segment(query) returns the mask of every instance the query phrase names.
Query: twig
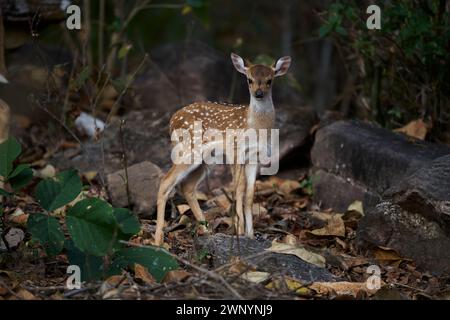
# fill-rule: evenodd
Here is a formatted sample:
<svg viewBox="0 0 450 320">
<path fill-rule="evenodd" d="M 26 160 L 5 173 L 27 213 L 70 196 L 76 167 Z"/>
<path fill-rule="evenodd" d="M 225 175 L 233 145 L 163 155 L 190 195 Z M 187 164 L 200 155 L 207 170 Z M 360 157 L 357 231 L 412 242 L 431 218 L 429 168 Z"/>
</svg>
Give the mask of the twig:
<svg viewBox="0 0 450 320">
<path fill-rule="evenodd" d="M 128 207 L 131 211 L 131 203 L 132 205 L 131 199 L 131 195 L 129 187 L 128 165 L 126 150 L 123 133 L 123 128 L 125 124 L 125 120 L 122 120 L 120 124 L 119 131 L 119 137 L 121 145 L 122 151 L 122 163 L 124 168 L 125 176 L 125 183 L 127 198 L 128 203 Z"/>
<path fill-rule="evenodd" d="M 192 263 L 165 250 L 163 251 L 168 254 L 181 263 L 194 269 L 204 274 L 210 278 L 218 281 L 222 283 L 229 292 L 236 298 L 240 300 L 244 299 L 222 276 L 217 273 L 193 264 Z M 136 247 L 150 248 L 151 246 L 146 246 L 142 245 L 121 240 L 121 243 Z M 156 247 L 151 247 L 151 248 L 155 249 L 160 249 Z"/>
<path fill-rule="evenodd" d="M 126 84 L 119 95 L 112 107 L 106 119 L 105 124 L 108 125 L 113 114 L 117 113 L 116 112 L 117 107 L 121 100 L 123 96 L 129 88 L 131 84 L 134 80 L 137 74 L 143 66 L 147 60 L 148 56 L 149 55 L 145 54 L 144 57 L 139 65 L 128 80 Z"/>
</svg>

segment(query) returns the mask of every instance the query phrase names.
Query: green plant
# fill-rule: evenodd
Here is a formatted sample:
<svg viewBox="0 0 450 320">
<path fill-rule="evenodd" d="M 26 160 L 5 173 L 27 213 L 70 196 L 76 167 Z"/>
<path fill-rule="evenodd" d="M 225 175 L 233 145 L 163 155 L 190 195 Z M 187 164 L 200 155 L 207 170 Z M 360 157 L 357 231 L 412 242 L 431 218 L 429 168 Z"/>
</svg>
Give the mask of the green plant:
<svg viewBox="0 0 450 320">
<path fill-rule="evenodd" d="M 325 11 L 323 24 L 319 30 L 320 37 L 330 37 L 334 42 L 345 65 L 349 77 L 353 77 L 354 101 L 368 101 L 364 104 L 360 104 L 360 110 L 369 109 L 369 117 L 388 127 L 394 127 L 418 118 L 424 118 L 429 121 L 437 135 L 448 128 L 450 117 L 447 106 L 450 102 L 450 56 L 448 52 L 450 45 L 450 17 L 445 0 L 412 0 L 386 1 L 378 4 L 381 9 L 381 30 L 368 30 L 366 26 L 366 6 L 361 2 L 350 0 L 341 0 L 334 3 Z"/>
<path fill-rule="evenodd" d="M 15 161 L 22 152 L 21 146 L 15 138 L 11 138 L 0 144 L 0 179 L 3 179 L 3 183 L 9 183 L 13 190 L 15 191 L 19 190 L 24 187 L 32 180 L 33 174 L 32 170 L 28 164 L 24 164 L 14 165 Z M 12 194 L 6 191 L 2 188 L 0 188 L 0 195 L 9 196 Z"/>
<path fill-rule="evenodd" d="M 159 282 L 168 271 L 178 268 L 177 262 L 166 250 L 154 247 L 128 248 L 124 243 L 140 231 L 140 224 L 136 216 L 127 209 L 119 208 L 114 208 L 107 202 L 98 198 L 86 198 L 78 201 L 72 205 L 73 201 L 78 198 L 82 190 L 82 183 L 76 170 L 69 170 L 60 173 L 55 177 L 41 180 L 36 187 L 35 197 L 40 205 L 42 212 L 29 215 L 27 226 L 28 230 L 32 237 L 32 243 L 39 243 L 44 249 L 48 256 L 55 256 L 65 250 L 70 263 L 80 267 L 82 280 L 87 281 L 114 274 L 120 273 L 122 268 L 131 267 L 138 263 L 146 267 Z M 0 145 L 1 154 L 0 161 L 1 172 L 11 184 L 11 178 L 18 177 L 26 168 L 32 170 L 26 165 L 13 166 L 14 161 L 21 153 L 20 145 L 12 138 Z M 57 219 L 55 211 L 67 206 L 65 219 Z M 3 191 L 8 197 L 14 194 Z M 67 228 L 67 236 L 63 232 Z M 20 173 L 14 175 L 15 170 Z M 27 178 L 28 183 L 32 179 Z"/>
</svg>

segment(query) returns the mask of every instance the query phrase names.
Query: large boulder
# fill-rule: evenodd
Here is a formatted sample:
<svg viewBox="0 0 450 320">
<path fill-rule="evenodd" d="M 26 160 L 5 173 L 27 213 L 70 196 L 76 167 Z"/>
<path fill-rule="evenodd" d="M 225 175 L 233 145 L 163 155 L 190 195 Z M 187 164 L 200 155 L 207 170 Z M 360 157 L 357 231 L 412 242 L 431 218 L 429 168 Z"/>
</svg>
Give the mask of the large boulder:
<svg viewBox="0 0 450 320">
<path fill-rule="evenodd" d="M 363 247 L 368 244 L 393 248 L 406 257 L 411 258 L 421 267 L 437 274 L 450 275 L 450 154 L 430 162 L 398 182 L 386 191 L 383 196 L 383 201 L 373 209 L 368 211 L 360 222 L 358 229 L 358 240 Z"/>
<path fill-rule="evenodd" d="M 257 270 L 279 275 L 286 275 L 297 279 L 305 283 L 338 281 L 340 279 L 324 268 L 309 263 L 293 255 L 280 253 L 268 252 L 264 254 L 264 250 L 271 247 L 271 241 L 260 239 L 250 239 L 246 237 L 241 237 L 231 236 L 223 234 L 215 234 L 208 237 L 200 237 L 198 243 L 198 250 L 207 250 L 212 256 L 212 264 L 216 267 L 218 267 L 231 262 L 233 257 L 241 257 L 245 262 L 255 266 Z"/>
<path fill-rule="evenodd" d="M 107 175 L 107 184 L 108 190 L 112 203 L 115 207 L 126 207 L 131 206 L 133 211 L 144 216 L 149 216 L 155 207 L 157 199 L 159 184 L 162 173 L 159 167 L 148 161 L 145 161 L 128 167 L 126 173 L 124 169 Z M 128 176 L 128 184 L 126 179 Z"/>
<path fill-rule="evenodd" d="M 316 134 L 315 141 L 311 153 L 311 158 L 314 168 L 318 174 L 313 180 L 315 189 L 314 196 L 316 201 L 321 203 L 326 207 L 332 207 L 337 210 L 345 210 L 354 200 L 363 200 L 366 207 L 370 207 L 377 202 L 377 198 L 381 195 L 395 183 L 410 173 L 437 158 L 450 153 L 450 147 L 423 141 L 413 140 L 407 137 L 376 126 L 372 124 L 355 121 L 338 121 L 322 128 Z M 330 197 L 326 187 L 331 184 L 334 190 L 347 191 L 345 197 Z"/>
</svg>

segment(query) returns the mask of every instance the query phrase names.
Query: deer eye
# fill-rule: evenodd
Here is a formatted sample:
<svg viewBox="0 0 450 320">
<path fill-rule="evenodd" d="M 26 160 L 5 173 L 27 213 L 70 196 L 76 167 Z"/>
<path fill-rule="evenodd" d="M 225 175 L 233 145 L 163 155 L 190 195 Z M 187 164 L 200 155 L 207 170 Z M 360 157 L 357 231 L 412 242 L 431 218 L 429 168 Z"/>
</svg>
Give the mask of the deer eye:
<svg viewBox="0 0 450 320">
<path fill-rule="evenodd" d="M 253 83 L 253 80 L 249 78 L 248 79 L 248 83 L 251 84 Z"/>
<path fill-rule="evenodd" d="M 271 85 L 272 81 L 270 78 L 268 81 L 267 79 L 267 85 Z"/>
</svg>

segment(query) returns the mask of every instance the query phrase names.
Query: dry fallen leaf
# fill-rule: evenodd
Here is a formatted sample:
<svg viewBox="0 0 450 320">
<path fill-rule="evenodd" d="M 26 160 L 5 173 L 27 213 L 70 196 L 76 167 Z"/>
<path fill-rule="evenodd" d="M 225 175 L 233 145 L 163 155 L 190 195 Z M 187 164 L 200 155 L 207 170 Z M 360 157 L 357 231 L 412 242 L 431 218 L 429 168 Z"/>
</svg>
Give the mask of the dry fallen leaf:
<svg viewBox="0 0 450 320">
<path fill-rule="evenodd" d="M 252 207 L 252 211 L 254 216 L 265 216 L 268 212 L 268 210 L 263 206 L 259 203 L 254 203 Z"/>
<path fill-rule="evenodd" d="M 301 295 L 308 295 L 310 294 L 310 290 L 306 287 L 299 281 L 293 278 L 287 277 L 282 278 L 284 279 L 276 279 L 265 286 L 268 289 L 274 289 L 278 291 L 284 289 L 288 289 L 289 291 L 293 291 L 298 294 Z"/>
<path fill-rule="evenodd" d="M 427 133 L 429 126 L 422 119 L 419 119 L 412 121 L 403 127 L 401 128 L 396 129 L 393 131 L 403 133 L 411 137 L 418 138 L 416 139 L 424 140 L 427 134 Z"/>
<path fill-rule="evenodd" d="M 286 196 L 288 195 L 295 190 L 300 189 L 301 185 L 298 181 L 294 180 L 284 180 L 279 186 L 279 190 L 282 194 Z"/>
<path fill-rule="evenodd" d="M 393 262 L 397 261 L 408 260 L 408 259 L 403 258 L 393 249 L 385 247 L 379 246 L 373 250 L 373 253 L 376 259 L 381 262 Z"/>
<path fill-rule="evenodd" d="M 361 214 L 361 216 L 364 216 L 364 213 L 362 201 L 357 200 L 350 204 L 347 210 L 348 211 L 355 211 Z"/>
<path fill-rule="evenodd" d="M 348 282 L 342 281 L 344 282 L 316 282 L 308 287 L 321 295 L 326 295 L 335 293 L 339 296 L 343 295 L 357 297 L 360 292 L 365 292 L 370 295 L 375 293 L 378 290 L 370 290 L 367 286 L 366 282 Z"/>
<path fill-rule="evenodd" d="M 17 293 L 18 296 L 25 300 L 38 300 L 38 298 L 30 292 L 24 289 L 19 289 L 19 291 Z"/>
<path fill-rule="evenodd" d="M 52 165 L 48 164 L 42 169 L 34 171 L 34 176 L 40 178 L 44 179 L 51 178 L 55 177 L 56 173 L 56 170 Z"/>
<path fill-rule="evenodd" d="M 231 263 L 233 263 L 232 265 L 228 270 L 233 273 L 238 274 L 244 273 L 246 271 L 254 271 L 253 268 L 249 267 L 249 265 L 243 261 L 240 257 L 236 257 L 234 256 L 232 257 L 231 258 Z"/>
<path fill-rule="evenodd" d="M 28 220 L 29 214 L 25 214 L 22 209 L 18 208 L 12 214 L 8 216 L 8 221 L 16 224 L 22 226 L 26 226 Z"/>
<path fill-rule="evenodd" d="M 229 210 L 231 205 L 226 195 L 222 194 L 220 195 L 215 197 L 209 200 L 208 199 L 208 204 L 214 203 L 216 205 L 222 208 L 226 211 L 228 211 Z"/>
<path fill-rule="evenodd" d="M 302 247 L 289 245 L 284 243 L 280 243 L 273 241 L 271 247 L 265 250 L 278 253 L 289 254 L 294 255 L 305 261 L 320 267 L 325 267 L 325 263 L 326 261 L 324 257 L 318 254 L 309 251 Z"/>
<path fill-rule="evenodd" d="M 172 270 L 168 272 L 164 278 L 163 283 L 174 282 L 180 282 L 192 275 L 192 274 L 186 271 L 186 270 L 181 269 L 179 270 Z"/>
<path fill-rule="evenodd" d="M 189 205 L 183 204 L 177 206 L 177 210 L 179 211 L 180 215 L 182 215 L 188 211 L 189 209 L 190 211 L 190 209 Z"/>
<path fill-rule="evenodd" d="M 96 171 L 87 171 L 82 174 L 85 179 L 90 182 L 98 175 L 98 172 Z"/>
<path fill-rule="evenodd" d="M 313 230 L 308 233 L 315 235 L 316 236 L 335 236 L 344 237 L 345 235 L 345 227 L 344 223 L 342 219 L 342 214 L 335 214 L 330 216 L 331 217 L 327 220 L 327 224 L 325 227 Z"/>
<path fill-rule="evenodd" d="M 157 283 L 157 282 L 154 278 L 148 271 L 145 267 L 139 264 L 135 264 L 135 268 L 134 269 L 136 278 L 141 280 L 147 284 L 148 284 L 152 285 Z"/>
<path fill-rule="evenodd" d="M 254 271 L 250 271 L 241 275 L 242 278 L 250 282 L 255 283 L 260 283 L 264 282 L 270 278 L 270 273 L 266 272 Z"/>
<path fill-rule="evenodd" d="M 292 246 L 296 246 L 297 244 L 297 239 L 294 235 L 290 234 L 286 235 L 286 236 L 284 240 L 285 243 Z"/>
<path fill-rule="evenodd" d="M 227 227 L 231 227 L 233 224 L 233 220 L 231 217 L 227 216 L 222 216 L 224 217 L 219 217 L 213 220 L 211 226 L 213 230 L 217 229 L 220 225 L 226 225 Z"/>
</svg>

